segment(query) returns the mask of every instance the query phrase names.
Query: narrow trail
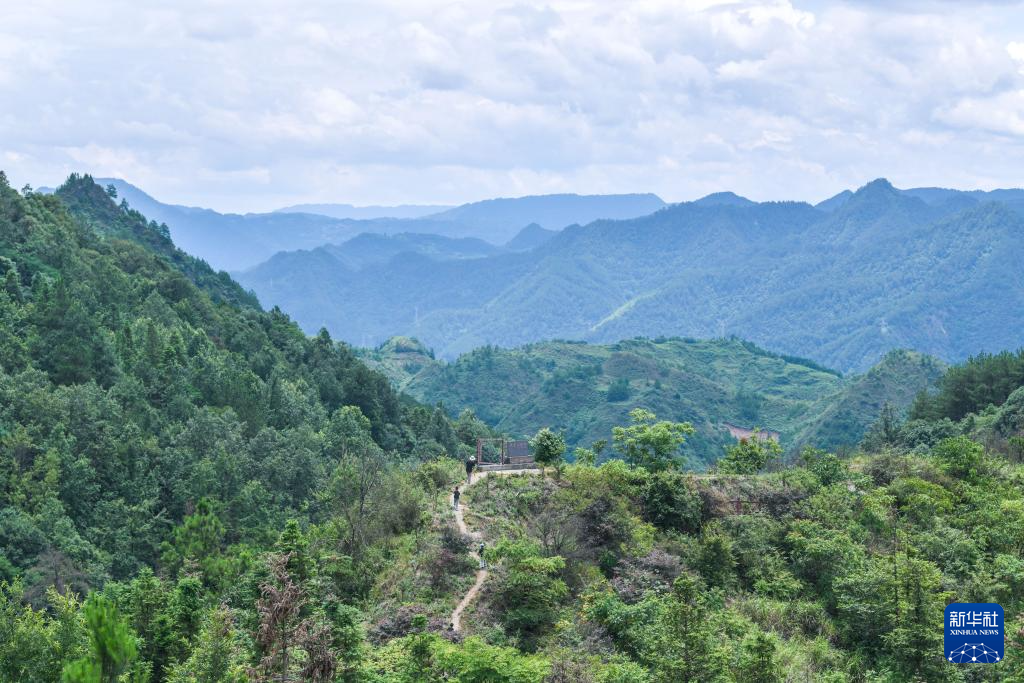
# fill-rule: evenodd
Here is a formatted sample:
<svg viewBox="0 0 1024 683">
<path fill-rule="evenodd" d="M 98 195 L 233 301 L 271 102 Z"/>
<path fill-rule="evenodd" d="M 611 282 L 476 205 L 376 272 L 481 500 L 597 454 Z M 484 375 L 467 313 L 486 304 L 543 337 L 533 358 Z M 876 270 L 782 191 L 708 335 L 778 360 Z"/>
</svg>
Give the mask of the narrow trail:
<svg viewBox="0 0 1024 683">
<path fill-rule="evenodd" d="M 464 611 L 478 595 L 489 574 L 488 569 L 478 569 L 475 576 L 475 582 L 456 607 L 451 616 L 450 621 L 453 631 L 458 632 L 462 630 L 461 618 Z M 477 484 L 483 479 L 490 475 L 506 476 L 516 474 L 536 474 L 541 470 L 534 468 L 529 469 L 481 471 L 476 473 L 471 486 Z M 467 536 L 476 541 L 483 537 L 480 531 L 470 531 L 465 523 L 464 516 L 466 505 L 461 501 L 459 507 L 455 511 L 455 520 L 460 533 Z"/>
</svg>

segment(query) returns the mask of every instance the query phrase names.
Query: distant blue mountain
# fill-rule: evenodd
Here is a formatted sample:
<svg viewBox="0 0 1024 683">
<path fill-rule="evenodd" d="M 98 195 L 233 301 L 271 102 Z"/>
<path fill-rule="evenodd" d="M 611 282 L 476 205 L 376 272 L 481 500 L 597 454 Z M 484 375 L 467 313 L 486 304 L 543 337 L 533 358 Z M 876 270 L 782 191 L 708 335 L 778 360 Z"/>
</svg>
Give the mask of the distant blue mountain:
<svg viewBox="0 0 1024 683">
<path fill-rule="evenodd" d="M 479 231 L 478 236 L 497 244 L 504 244 L 514 237 L 523 227 L 533 223 L 550 230 L 558 230 L 573 224 L 585 224 L 600 219 L 629 219 L 652 213 L 667 205 L 661 198 L 653 194 L 594 195 L 553 194 L 512 198 L 497 198 L 467 204 L 433 215 L 433 219 L 453 221 L 476 227 Z"/>
<path fill-rule="evenodd" d="M 113 178 L 96 178 L 96 182 L 104 186 L 110 184 L 116 188 L 120 198 L 126 199 L 129 205 L 151 219 L 168 225 L 173 239 L 182 249 L 207 261 L 216 268 L 226 270 L 238 269 L 254 265 L 283 250 L 314 247 L 329 242 L 342 242 L 361 231 L 337 219 L 311 214 L 266 213 L 262 214 L 222 214 L 213 210 L 162 203 L 138 188 L 122 180 Z"/>
<path fill-rule="evenodd" d="M 1024 189 L 998 189 L 990 191 L 974 190 L 966 191 L 933 187 L 923 187 L 899 190 L 902 194 L 919 199 L 932 206 L 946 205 L 948 208 L 957 207 L 964 209 L 977 204 L 989 201 L 999 202 L 1024 216 Z M 843 191 L 815 205 L 819 209 L 830 212 L 834 211 L 845 204 L 854 195 L 849 189 Z"/>
<path fill-rule="evenodd" d="M 814 207 L 830 213 L 838 209 L 842 206 L 853 196 L 853 192 L 849 190 L 843 190 L 843 191 L 831 197 L 816 204 Z"/>
<path fill-rule="evenodd" d="M 206 260 L 215 268 L 236 271 L 252 267 L 281 251 L 307 250 L 328 244 L 338 244 L 364 233 L 389 234 L 432 234 L 455 238 L 478 238 L 496 245 L 504 244 L 531 222 L 558 229 L 570 224 L 589 222 L 598 218 L 617 218 L 634 217 L 655 211 L 666 204 L 655 195 L 551 195 L 492 200 L 470 204 L 416 217 L 369 217 L 374 211 L 398 212 L 404 207 L 367 207 L 363 218 L 346 218 L 287 210 L 254 214 L 222 214 L 212 210 L 162 203 L 122 179 L 96 178 L 97 183 L 114 185 L 118 192 L 131 206 L 157 222 L 166 223 L 175 242 L 188 252 Z M 412 214 L 429 208 L 406 206 L 406 213 Z"/>
<path fill-rule="evenodd" d="M 349 240 L 340 245 L 327 245 L 321 247 L 348 269 L 357 271 L 369 266 L 379 266 L 404 253 L 413 253 L 437 260 L 479 258 L 500 253 L 503 249 L 476 238 L 452 238 L 438 235 L 406 233 L 391 235 L 364 233 Z"/>
<path fill-rule="evenodd" d="M 362 220 L 382 218 L 420 218 L 453 208 L 451 205 L 408 205 L 386 206 L 356 206 L 348 204 L 332 203 L 324 204 L 301 204 L 277 209 L 274 213 L 307 213 L 343 219 L 357 219 Z"/>
</svg>

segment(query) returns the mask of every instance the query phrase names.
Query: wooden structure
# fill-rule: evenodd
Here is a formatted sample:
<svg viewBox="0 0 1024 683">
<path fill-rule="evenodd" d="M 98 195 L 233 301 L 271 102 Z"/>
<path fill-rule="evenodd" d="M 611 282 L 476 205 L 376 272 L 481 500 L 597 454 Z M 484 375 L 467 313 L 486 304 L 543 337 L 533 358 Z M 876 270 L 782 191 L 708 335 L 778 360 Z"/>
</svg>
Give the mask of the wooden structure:
<svg viewBox="0 0 1024 683">
<path fill-rule="evenodd" d="M 534 465 L 534 459 L 529 450 L 529 443 L 525 440 L 510 440 L 504 437 L 498 438 L 478 438 L 476 456 L 478 464 L 482 467 L 490 465 L 507 466 L 530 466 Z"/>
</svg>

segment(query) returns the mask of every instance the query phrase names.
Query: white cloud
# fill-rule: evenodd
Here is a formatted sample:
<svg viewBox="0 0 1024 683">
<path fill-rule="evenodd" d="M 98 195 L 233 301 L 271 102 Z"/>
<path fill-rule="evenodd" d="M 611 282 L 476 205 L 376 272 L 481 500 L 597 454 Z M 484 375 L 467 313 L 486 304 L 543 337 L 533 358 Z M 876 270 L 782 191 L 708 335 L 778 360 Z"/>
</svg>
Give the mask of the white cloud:
<svg viewBox="0 0 1024 683">
<path fill-rule="evenodd" d="M 343 12 L 330 0 L 287 6 L 268 0 L 178 3 L 161 9 L 118 0 L 83 5 L 47 0 L 38 7 L 10 9 L 0 30 L 0 133 L 6 170 L 17 183 L 54 184 L 70 169 L 122 175 L 163 199 L 246 212 L 302 201 L 455 202 L 490 196 L 552 191 L 656 191 L 672 201 L 727 188 L 756 198 L 819 197 L 883 174 L 900 184 L 978 185 L 1019 183 L 1019 171 L 1013 161 L 1024 149 L 1024 17 L 1019 3 L 981 4 L 910 0 L 898 3 L 842 3 L 829 0 L 644 0 L 632 3 L 567 0 L 500 4 L 419 0 L 346 3 Z"/>
<path fill-rule="evenodd" d="M 1024 89 L 1001 93 L 989 98 L 969 98 L 961 100 L 949 108 L 938 112 L 939 118 L 954 126 L 974 130 L 982 130 L 1024 138 Z"/>
<path fill-rule="evenodd" d="M 1024 75 L 1024 42 L 1016 42 L 1014 41 L 1007 44 L 1006 48 L 1007 52 L 1014 61 L 1018 63 L 1020 72 Z"/>
</svg>

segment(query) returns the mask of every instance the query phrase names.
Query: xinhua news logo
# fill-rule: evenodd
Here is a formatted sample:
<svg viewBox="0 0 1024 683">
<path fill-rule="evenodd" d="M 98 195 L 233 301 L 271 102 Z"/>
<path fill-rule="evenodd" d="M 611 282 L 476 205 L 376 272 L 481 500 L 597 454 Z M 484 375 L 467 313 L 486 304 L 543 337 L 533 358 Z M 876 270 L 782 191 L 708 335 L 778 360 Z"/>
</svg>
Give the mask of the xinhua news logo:
<svg viewBox="0 0 1024 683">
<path fill-rule="evenodd" d="M 998 603 L 952 603 L 945 609 L 945 625 L 944 648 L 947 661 L 954 663 L 995 663 L 1002 660 L 1004 653 L 1004 610 Z"/>
</svg>

